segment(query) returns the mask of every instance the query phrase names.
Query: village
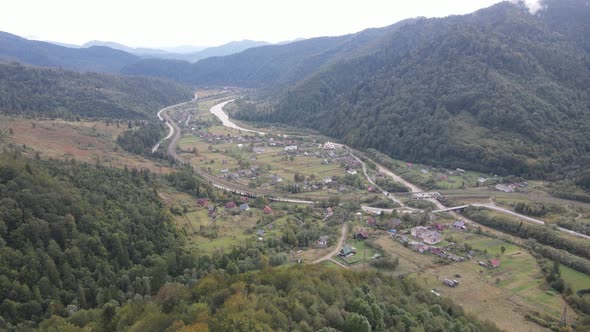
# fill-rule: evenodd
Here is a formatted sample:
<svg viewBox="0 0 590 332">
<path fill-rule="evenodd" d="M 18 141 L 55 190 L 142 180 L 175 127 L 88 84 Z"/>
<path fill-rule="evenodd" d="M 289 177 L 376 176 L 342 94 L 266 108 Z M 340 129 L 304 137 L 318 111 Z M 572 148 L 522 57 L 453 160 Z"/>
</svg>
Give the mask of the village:
<svg viewBox="0 0 590 332">
<path fill-rule="evenodd" d="M 405 278 L 415 278 L 435 296 L 449 296 L 479 308 L 466 293 L 484 296 L 484 292 L 501 290 L 506 297 L 516 294 L 533 307 L 539 302 L 534 298 L 542 289 L 529 294 L 533 283 L 522 290 L 512 290 L 525 275 L 537 285 L 542 283 L 535 260 L 530 253 L 506 239 L 499 239 L 493 234 L 458 214 L 436 211 L 440 201 L 447 206 L 459 207 L 465 204 L 453 197 L 452 189 L 464 189 L 504 192 L 527 192 L 530 184 L 518 178 L 506 178 L 460 169 L 448 169 L 398 161 L 385 164 L 403 179 L 420 185 L 425 191 L 410 190 L 389 176 L 386 171 L 371 164 L 371 155 L 353 151 L 319 136 L 272 131 L 260 134 L 220 126 L 203 111 L 195 114 L 186 124 L 190 129 L 179 141 L 177 150 L 182 159 L 227 188 L 245 188 L 232 193 L 225 192 L 222 199 L 214 202 L 203 199 L 178 222 L 200 252 L 214 252 L 231 250 L 232 244 L 237 242 L 271 250 L 271 264 L 323 264 L 333 268 L 360 269 L 374 268 Z M 560 307 L 558 297 L 552 297 L 544 310 L 553 312 Z M 293 199 L 299 203 L 268 199 L 274 197 Z"/>
</svg>

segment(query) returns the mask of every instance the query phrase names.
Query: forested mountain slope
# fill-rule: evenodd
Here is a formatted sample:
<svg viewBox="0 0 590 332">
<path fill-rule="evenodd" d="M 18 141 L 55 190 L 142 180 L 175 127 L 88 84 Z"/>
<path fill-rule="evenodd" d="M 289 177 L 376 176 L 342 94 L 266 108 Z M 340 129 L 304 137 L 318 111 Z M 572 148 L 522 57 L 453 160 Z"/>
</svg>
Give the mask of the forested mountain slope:
<svg viewBox="0 0 590 332">
<path fill-rule="evenodd" d="M 57 67 L 80 71 L 110 72 L 115 73 L 120 71 L 125 65 L 138 61 L 139 57 L 122 51 L 113 49 L 108 47 L 98 46 L 87 48 L 73 48 L 65 47 L 46 42 L 30 40 L 4 32 L 0 32 L 0 60 L 5 61 L 16 61 L 26 63 L 31 65 L 49 67 Z"/>
<path fill-rule="evenodd" d="M 389 32 L 393 31 L 413 20 L 406 20 L 385 28 L 375 29 L 368 29 L 355 34 L 336 37 L 328 37 L 314 38 L 282 45 L 271 45 L 252 48 L 237 54 L 221 57 L 213 57 L 204 59 L 192 64 L 186 61 L 153 59 L 147 59 L 128 65 L 121 71 L 127 74 L 163 77 L 194 85 L 228 85 L 250 87 L 274 88 L 294 83 L 301 80 L 325 65 L 342 58 L 354 57 L 358 54 L 363 54 L 372 48 L 374 44 L 378 44 L 379 40 Z"/>
<path fill-rule="evenodd" d="M 152 117 L 156 111 L 166 106 L 189 100 L 193 97 L 193 91 L 189 88 L 174 82 L 154 78 L 134 77 L 92 73 L 81 73 L 60 69 L 39 68 L 13 64 L 0 64 L 0 112 L 25 115 L 38 115 L 54 117 L 95 117 L 125 118 L 138 119 Z"/>
<path fill-rule="evenodd" d="M 167 275 L 176 276 L 182 273 L 185 262 L 177 232 L 169 216 L 154 189 L 154 177 L 146 172 L 119 170 L 71 162 L 25 160 L 12 153 L 0 155 L 0 329 L 5 330 L 7 323 L 15 324 L 40 321 L 52 315 L 67 315 L 68 311 L 101 306 L 113 299 L 131 298 L 136 294 L 150 294 L 163 284 Z"/>
<path fill-rule="evenodd" d="M 584 0 L 546 1 L 544 10 L 532 16 L 525 8 L 505 2 L 469 15 L 435 19 L 423 19 L 399 28 L 381 39 L 382 43 L 367 55 L 337 62 L 291 87 L 287 92 L 269 100 L 239 103 L 241 111 L 235 116 L 247 120 L 279 122 L 301 126 L 309 126 L 358 148 L 376 148 L 394 157 L 454 167 L 462 167 L 504 174 L 516 174 L 535 177 L 558 173 L 577 172 L 590 162 L 590 61 L 582 40 L 587 40 L 587 23 L 575 23 L 590 16 L 590 8 Z M 561 23 L 568 25 L 559 32 L 560 20 L 568 11 L 573 14 Z"/>
</svg>

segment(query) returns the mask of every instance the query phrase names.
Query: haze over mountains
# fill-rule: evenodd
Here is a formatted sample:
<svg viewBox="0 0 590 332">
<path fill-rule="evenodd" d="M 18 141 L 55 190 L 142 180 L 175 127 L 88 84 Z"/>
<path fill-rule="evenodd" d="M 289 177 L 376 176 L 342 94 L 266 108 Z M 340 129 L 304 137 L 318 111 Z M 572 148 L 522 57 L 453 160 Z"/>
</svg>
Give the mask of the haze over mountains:
<svg viewBox="0 0 590 332">
<path fill-rule="evenodd" d="M 469 168 L 503 174 L 509 173 L 537 177 L 579 172 L 590 160 L 590 67 L 588 38 L 590 6 L 587 0 L 545 0 L 541 9 L 533 14 L 521 4 L 504 2 L 468 15 L 431 19 L 420 18 L 405 20 L 384 28 L 370 29 L 344 36 L 314 38 L 282 45 L 268 45 L 250 48 L 227 56 L 211 56 L 193 63 L 176 59 L 146 58 L 101 46 L 75 50 L 39 42 L 29 41 L 5 34 L 0 35 L 0 58 L 44 66 L 58 66 L 75 70 L 92 70 L 168 78 L 191 86 L 231 85 L 258 89 L 257 97 L 240 101 L 236 117 L 248 120 L 275 122 L 315 129 L 358 148 L 375 148 L 393 157 L 454 167 Z"/>
</svg>

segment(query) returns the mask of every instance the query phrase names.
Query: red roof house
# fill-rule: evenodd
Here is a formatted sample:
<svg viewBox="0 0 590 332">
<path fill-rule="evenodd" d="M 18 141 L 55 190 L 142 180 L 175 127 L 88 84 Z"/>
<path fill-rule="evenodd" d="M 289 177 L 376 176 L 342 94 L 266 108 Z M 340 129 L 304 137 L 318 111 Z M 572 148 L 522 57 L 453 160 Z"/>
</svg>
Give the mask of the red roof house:
<svg viewBox="0 0 590 332">
<path fill-rule="evenodd" d="M 492 259 L 491 261 L 490 259 L 490 264 L 491 268 L 496 268 L 500 266 L 500 261 L 497 259 Z"/>
<path fill-rule="evenodd" d="M 236 207 L 236 203 L 234 201 L 230 201 L 226 203 L 225 207 L 229 209 L 237 208 Z"/>
<path fill-rule="evenodd" d="M 201 198 L 197 199 L 197 205 L 201 207 L 207 206 L 209 204 L 209 200 L 206 198 Z"/>
<path fill-rule="evenodd" d="M 271 210 L 270 206 L 265 206 L 263 210 L 263 211 L 265 214 L 269 214 L 272 213 L 272 208 Z"/>
<path fill-rule="evenodd" d="M 369 235 L 367 230 L 361 230 L 355 234 L 356 238 L 356 239 L 361 240 L 368 239 Z"/>
</svg>

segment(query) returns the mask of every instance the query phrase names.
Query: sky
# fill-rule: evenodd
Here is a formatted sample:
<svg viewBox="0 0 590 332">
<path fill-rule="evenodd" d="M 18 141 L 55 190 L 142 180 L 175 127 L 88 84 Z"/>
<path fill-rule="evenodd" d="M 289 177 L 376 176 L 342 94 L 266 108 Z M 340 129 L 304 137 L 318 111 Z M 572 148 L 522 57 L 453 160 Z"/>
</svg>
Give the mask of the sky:
<svg viewBox="0 0 590 332">
<path fill-rule="evenodd" d="M 305 0 L 210 0 L 206 1 L 170 0 L 163 1 L 143 0 L 3 0 L 0 16 L 0 30 L 31 39 L 54 41 L 80 45 L 90 40 L 112 41 L 135 47 L 168 47 L 184 45 L 214 46 L 236 40 L 250 39 L 275 43 L 300 38 L 309 38 L 319 36 L 334 36 L 357 32 L 366 28 L 387 26 L 403 19 L 420 16 L 431 17 L 441 17 L 457 14 L 466 14 L 499 2 L 499 0 Z"/>
</svg>

